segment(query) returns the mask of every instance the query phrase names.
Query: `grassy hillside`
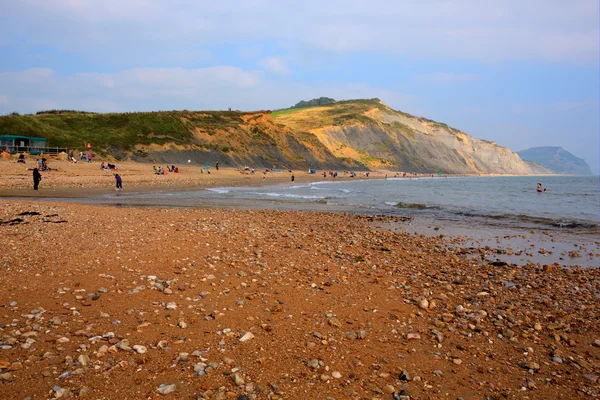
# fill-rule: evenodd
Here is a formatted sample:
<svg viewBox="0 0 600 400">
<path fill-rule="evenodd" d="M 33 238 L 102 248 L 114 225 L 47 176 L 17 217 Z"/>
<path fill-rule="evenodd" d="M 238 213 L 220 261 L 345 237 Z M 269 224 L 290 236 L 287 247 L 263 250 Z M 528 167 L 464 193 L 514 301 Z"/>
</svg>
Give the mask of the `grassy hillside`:
<svg viewBox="0 0 600 400">
<path fill-rule="evenodd" d="M 383 168 L 404 171 L 466 173 L 502 173 L 521 174 L 531 172 L 520 158 L 505 148 L 474 138 L 444 124 L 391 109 L 378 99 L 353 100 L 329 102 L 322 99 L 300 102 L 302 106 L 274 112 L 188 111 L 100 114 L 68 111 L 62 112 L 46 112 L 35 115 L 13 115 L 0 117 L 0 134 L 45 137 L 50 147 L 66 147 L 77 151 L 90 141 L 95 152 L 121 159 L 129 158 L 149 162 L 184 162 L 190 159 L 200 162 L 222 161 L 224 165 L 240 165 L 293 167 L 306 169 L 308 167 L 346 169 L 367 168 Z"/>
</svg>

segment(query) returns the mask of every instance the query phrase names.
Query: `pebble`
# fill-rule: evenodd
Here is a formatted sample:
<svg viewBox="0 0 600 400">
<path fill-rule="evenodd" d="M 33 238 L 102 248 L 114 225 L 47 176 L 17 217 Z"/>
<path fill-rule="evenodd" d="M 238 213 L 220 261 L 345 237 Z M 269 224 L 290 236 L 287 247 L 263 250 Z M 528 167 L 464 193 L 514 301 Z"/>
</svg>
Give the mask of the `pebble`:
<svg viewBox="0 0 600 400">
<path fill-rule="evenodd" d="M 234 382 L 237 386 L 243 386 L 245 383 L 245 381 L 241 374 L 238 372 L 237 372 L 233 374 L 232 378 Z"/>
<path fill-rule="evenodd" d="M 311 359 L 307 364 L 308 367 L 314 369 L 318 369 L 319 367 L 319 360 L 317 359 Z"/>
<path fill-rule="evenodd" d="M 142 345 L 134 345 L 133 348 L 138 354 L 145 354 L 147 351 L 147 347 L 146 347 Z"/>
<path fill-rule="evenodd" d="M 161 384 L 156 390 L 158 393 L 162 395 L 166 395 L 175 391 L 176 389 L 176 385 L 174 384 Z"/>
<path fill-rule="evenodd" d="M 254 335 L 250 332 L 246 332 L 239 340 L 239 342 L 245 342 L 254 338 Z"/>
<path fill-rule="evenodd" d="M 332 372 L 332 377 L 336 379 L 340 379 L 342 376 L 340 372 L 339 371 L 336 371 Z"/>
</svg>

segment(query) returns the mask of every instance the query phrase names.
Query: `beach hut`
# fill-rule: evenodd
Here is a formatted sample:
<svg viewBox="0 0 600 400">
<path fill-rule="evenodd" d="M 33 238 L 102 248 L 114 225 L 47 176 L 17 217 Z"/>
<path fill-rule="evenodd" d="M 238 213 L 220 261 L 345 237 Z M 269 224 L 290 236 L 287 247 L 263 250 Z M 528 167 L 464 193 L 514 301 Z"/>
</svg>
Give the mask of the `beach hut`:
<svg viewBox="0 0 600 400">
<path fill-rule="evenodd" d="M 26 152 L 33 155 L 38 155 L 45 151 L 46 147 L 46 138 L 41 138 L 10 135 L 0 135 L 0 150 L 8 149 L 11 154 Z"/>
</svg>

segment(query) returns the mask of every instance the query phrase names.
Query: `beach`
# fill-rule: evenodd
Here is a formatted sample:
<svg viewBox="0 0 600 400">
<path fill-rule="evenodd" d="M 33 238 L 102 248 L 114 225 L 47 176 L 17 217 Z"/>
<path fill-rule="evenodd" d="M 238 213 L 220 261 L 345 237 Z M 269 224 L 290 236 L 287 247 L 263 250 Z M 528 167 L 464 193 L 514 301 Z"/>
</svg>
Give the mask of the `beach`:
<svg viewBox="0 0 600 400">
<path fill-rule="evenodd" d="M 533 264 L 515 265 L 489 262 L 484 255 L 495 249 L 462 247 L 439 235 L 409 233 L 410 218 L 337 212 L 104 206 L 10 198 L 32 195 L 31 171 L 13 161 L 2 160 L 1 211 L 0 369 L 1 398 L 121 398 L 352 399 L 501 399 L 594 398 L 600 395 L 599 269 Z M 117 163 L 125 190 L 263 185 L 262 173 L 244 174 L 230 168 L 201 174 L 199 166 L 180 166 L 181 174 L 154 175 L 149 164 Z M 100 171 L 98 163 L 84 164 L 53 160 L 36 197 L 89 196 L 114 191 L 114 172 Z M 267 173 L 266 182 L 290 182 L 290 172 Z M 297 182 L 312 182 L 322 177 L 294 171 Z"/>
</svg>

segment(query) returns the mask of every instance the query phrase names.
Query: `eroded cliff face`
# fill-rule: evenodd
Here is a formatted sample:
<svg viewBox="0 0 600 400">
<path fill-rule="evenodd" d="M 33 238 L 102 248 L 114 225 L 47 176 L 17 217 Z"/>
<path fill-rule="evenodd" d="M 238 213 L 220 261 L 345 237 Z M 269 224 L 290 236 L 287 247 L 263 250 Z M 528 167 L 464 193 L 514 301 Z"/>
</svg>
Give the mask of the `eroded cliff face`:
<svg viewBox="0 0 600 400">
<path fill-rule="evenodd" d="M 509 174 L 520 175 L 549 173 L 548 169 L 525 162 L 509 149 L 492 142 L 477 139 L 443 124 L 394 111 L 382 103 L 362 113 L 366 120 L 335 126 L 330 125 L 309 129 L 332 154 L 341 159 L 352 159 L 371 168 L 385 168 L 416 172 L 437 172 L 467 174 Z M 295 123 L 299 125 L 300 116 L 295 116 Z M 308 117 L 316 112 L 310 111 Z"/>
</svg>

